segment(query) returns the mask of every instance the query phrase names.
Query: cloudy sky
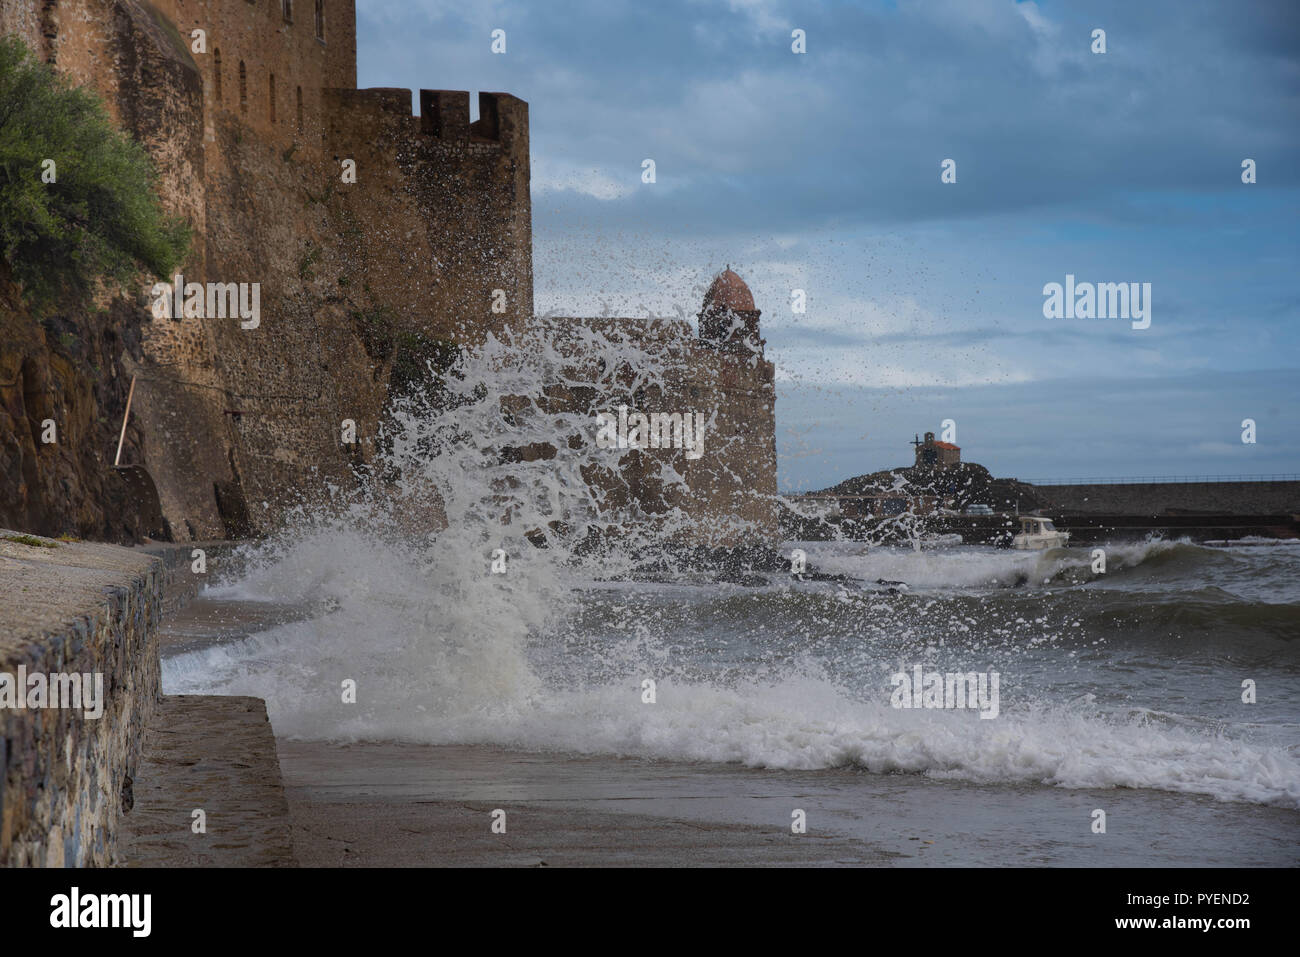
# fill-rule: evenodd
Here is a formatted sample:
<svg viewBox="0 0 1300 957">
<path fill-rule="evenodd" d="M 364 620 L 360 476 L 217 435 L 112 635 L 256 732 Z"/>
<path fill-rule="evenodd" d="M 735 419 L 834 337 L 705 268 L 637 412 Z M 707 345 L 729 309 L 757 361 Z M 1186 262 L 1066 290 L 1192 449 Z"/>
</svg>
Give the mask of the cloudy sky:
<svg viewBox="0 0 1300 957">
<path fill-rule="evenodd" d="M 954 419 L 964 458 L 1017 478 L 1300 473 L 1300 5 L 1289 0 L 1041 0 L 860 0 L 850 3 L 767 0 L 359 0 L 359 85 L 506 91 L 530 102 L 536 307 L 580 315 L 694 312 L 712 274 L 730 263 L 754 291 L 778 380 L 777 435 L 782 490 L 817 489 L 865 471 L 910 463 L 912 435 Z M 1151 327 L 1135 330 L 1127 320 L 1045 319 L 1043 286 L 1069 274 L 1081 281 L 1151 283 Z M 956 161 L 956 183 L 940 182 L 943 160 Z M 1247 417 L 1257 422 L 1257 443 L 1240 441 Z M 1256 161 L 1257 183 L 1242 184 L 1245 158 Z M 506 53 L 490 52 L 495 29 L 506 31 Z M 806 290 L 806 313 L 791 308 L 793 289 Z M 806 34 L 806 54 L 791 51 L 796 28 Z M 641 182 L 646 158 L 655 162 L 656 183 Z M 1091 52 L 1097 28 L 1105 30 L 1106 53 Z"/>
</svg>

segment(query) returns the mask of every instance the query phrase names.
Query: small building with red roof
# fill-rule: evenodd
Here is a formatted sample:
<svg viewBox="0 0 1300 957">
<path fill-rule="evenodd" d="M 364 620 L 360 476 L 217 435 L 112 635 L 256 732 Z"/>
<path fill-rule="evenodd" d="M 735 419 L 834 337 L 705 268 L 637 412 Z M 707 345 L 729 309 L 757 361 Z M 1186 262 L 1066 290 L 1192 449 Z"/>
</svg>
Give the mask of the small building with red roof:
<svg viewBox="0 0 1300 957">
<path fill-rule="evenodd" d="M 960 447 L 954 444 L 936 440 L 934 432 L 926 432 L 924 441 L 915 438 L 913 442 L 916 452 L 915 467 L 944 467 L 960 464 Z"/>
</svg>

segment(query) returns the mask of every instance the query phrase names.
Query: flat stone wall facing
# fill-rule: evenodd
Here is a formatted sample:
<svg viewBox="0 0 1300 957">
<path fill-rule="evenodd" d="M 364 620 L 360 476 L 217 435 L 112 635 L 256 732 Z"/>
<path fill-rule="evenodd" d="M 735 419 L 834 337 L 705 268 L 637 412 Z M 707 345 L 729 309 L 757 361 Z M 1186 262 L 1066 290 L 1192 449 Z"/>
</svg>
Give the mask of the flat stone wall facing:
<svg viewBox="0 0 1300 957">
<path fill-rule="evenodd" d="M 38 539 L 0 528 L 0 676 L 8 674 L 11 689 L 22 666 L 28 674 L 100 674 L 103 678 L 103 715 L 97 719 L 86 718 L 82 710 L 67 708 L 15 708 L 0 703 L 0 866 L 110 866 L 118 862 L 117 822 L 121 811 L 133 802 L 133 776 L 140 757 L 145 727 L 159 703 L 161 687 L 156 631 L 163 610 L 165 569 L 158 557 L 111 545 Z"/>
</svg>

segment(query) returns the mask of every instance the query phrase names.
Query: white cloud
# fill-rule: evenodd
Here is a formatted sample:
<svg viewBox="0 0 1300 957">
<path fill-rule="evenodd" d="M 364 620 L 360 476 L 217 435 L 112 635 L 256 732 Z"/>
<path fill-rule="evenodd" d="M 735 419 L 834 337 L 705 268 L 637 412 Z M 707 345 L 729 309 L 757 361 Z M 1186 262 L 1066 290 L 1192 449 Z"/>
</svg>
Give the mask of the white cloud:
<svg viewBox="0 0 1300 957">
<path fill-rule="evenodd" d="M 538 157 L 533 164 L 531 175 L 532 190 L 534 194 L 570 191 L 585 195 L 604 201 L 619 199 L 631 193 L 636 184 L 626 175 L 617 177 L 606 171 L 598 168 L 586 168 L 561 161 Z"/>
<path fill-rule="evenodd" d="M 791 22 L 778 10 L 783 4 L 775 0 L 724 0 L 724 5 L 755 33 L 762 34 L 774 34 L 788 36 L 792 26 Z M 713 0 L 694 0 L 698 5 L 713 5 Z M 723 45 L 726 37 L 718 37 L 719 45 Z M 697 36 L 701 27 L 696 26 Z"/>
<path fill-rule="evenodd" d="M 868 346 L 863 348 L 828 350 L 809 348 L 786 349 L 769 356 L 775 363 L 777 382 L 811 388 L 848 386 L 891 389 L 922 388 L 958 388 L 974 386 L 1016 384 L 1034 381 L 1035 377 L 1023 369 L 1001 367 L 996 357 L 989 355 L 984 362 L 969 362 L 964 357 L 938 364 L 930 357 L 917 357 L 907 364 L 882 361 L 878 351 Z"/>
</svg>

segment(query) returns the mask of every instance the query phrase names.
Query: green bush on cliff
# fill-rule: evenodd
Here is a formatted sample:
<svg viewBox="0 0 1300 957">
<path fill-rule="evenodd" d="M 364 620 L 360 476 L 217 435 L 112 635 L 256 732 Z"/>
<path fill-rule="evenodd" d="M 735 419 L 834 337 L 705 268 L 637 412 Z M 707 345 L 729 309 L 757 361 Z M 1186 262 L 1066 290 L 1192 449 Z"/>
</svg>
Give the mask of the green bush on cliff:
<svg viewBox="0 0 1300 957">
<path fill-rule="evenodd" d="M 69 289 L 83 298 L 100 278 L 124 284 L 142 265 L 160 278 L 169 277 L 188 252 L 190 230 L 181 220 L 163 214 L 155 189 L 155 174 L 149 157 L 141 145 L 117 129 L 94 93 L 72 86 L 38 61 L 18 37 L 0 37 L 0 253 L 32 304 L 41 307 Z M 45 160 L 54 160 L 53 182 L 45 182 L 42 174 L 51 168 Z"/>
</svg>

